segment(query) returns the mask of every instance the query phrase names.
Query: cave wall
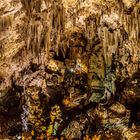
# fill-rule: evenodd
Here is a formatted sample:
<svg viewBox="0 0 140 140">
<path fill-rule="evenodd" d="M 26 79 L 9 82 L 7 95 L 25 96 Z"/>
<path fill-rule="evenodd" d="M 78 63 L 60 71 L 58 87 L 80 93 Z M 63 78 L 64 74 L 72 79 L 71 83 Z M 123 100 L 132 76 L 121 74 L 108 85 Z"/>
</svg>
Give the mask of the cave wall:
<svg viewBox="0 0 140 140">
<path fill-rule="evenodd" d="M 140 52 L 139 47 L 140 29 L 140 20 L 139 16 L 140 12 L 140 4 L 138 0 L 61 0 L 2 0 L 0 4 L 0 100 L 1 104 L 0 111 L 2 115 L 0 115 L 2 122 L 4 117 L 10 114 L 9 107 L 11 112 L 15 112 L 14 107 L 20 111 L 17 115 L 8 121 L 13 123 L 15 118 L 19 123 L 19 128 L 23 128 L 17 132 L 13 124 L 5 128 L 6 123 L 2 124 L 1 135 L 9 135 L 7 130 L 15 130 L 16 135 L 21 135 L 26 139 L 48 137 L 58 137 L 63 136 L 67 139 L 72 139 L 76 138 L 80 139 L 85 138 L 90 139 L 91 137 L 101 139 L 105 138 L 108 139 L 125 138 L 129 140 L 139 137 L 139 126 L 132 131 L 132 124 L 137 125 L 139 98 L 139 62 Z M 17 101 L 13 101 L 13 105 L 6 106 L 5 103 L 13 100 L 9 98 L 16 97 Z"/>
</svg>

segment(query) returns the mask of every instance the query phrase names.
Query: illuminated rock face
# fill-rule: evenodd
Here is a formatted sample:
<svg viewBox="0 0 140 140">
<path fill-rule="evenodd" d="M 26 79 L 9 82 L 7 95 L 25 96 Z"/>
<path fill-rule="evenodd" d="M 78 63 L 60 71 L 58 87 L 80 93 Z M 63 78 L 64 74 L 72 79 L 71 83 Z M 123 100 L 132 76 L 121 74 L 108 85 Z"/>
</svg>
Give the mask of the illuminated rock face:
<svg viewBox="0 0 140 140">
<path fill-rule="evenodd" d="M 48 137 L 52 138 L 61 136 L 72 139 L 72 138 L 85 139 L 100 137 L 100 139 L 115 139 L 119 136 L 119 139 L 126 139 L 130 140 L 138 137 L 139 130 L 139 126 L 132 132 L 130 127 L 133 126 L 133 123 L 137 125 L 139 120 L 138 116 L 139 96 L 139 66 L 140 48 L 139 44 L 140 32 L 140 4 L 138 0 L 46 0 L 1 0 L 0 5 L 0 122 L 2 122 L 2 126 L 0 126 L 0 136 L 11 137 L 9 136 L 17 137 L 21 136 L 26 139 L 40 139 Z M 5 115 L 10 115 L 7 122 L 5 122 Z M 23 130 L 21 135 L 21 129 Z"/>
</svg>

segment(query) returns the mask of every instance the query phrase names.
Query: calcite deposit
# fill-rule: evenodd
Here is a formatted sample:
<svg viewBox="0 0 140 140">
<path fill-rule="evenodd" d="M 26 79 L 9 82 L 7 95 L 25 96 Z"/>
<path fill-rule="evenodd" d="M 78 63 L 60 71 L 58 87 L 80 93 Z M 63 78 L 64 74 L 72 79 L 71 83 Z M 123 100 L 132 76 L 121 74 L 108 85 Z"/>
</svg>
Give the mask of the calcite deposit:
<svg viewBox="0 0 140 140">
<path fill-rule="evenodd" d="M 1 0 L 0 3 L 0 139 L 5 140 L 46 140 L 60 139 L 99 140 L 140 140 L 140 112 L 139 114 L 140 89 L 140 4 L 139 0 Z"/>
</svg>

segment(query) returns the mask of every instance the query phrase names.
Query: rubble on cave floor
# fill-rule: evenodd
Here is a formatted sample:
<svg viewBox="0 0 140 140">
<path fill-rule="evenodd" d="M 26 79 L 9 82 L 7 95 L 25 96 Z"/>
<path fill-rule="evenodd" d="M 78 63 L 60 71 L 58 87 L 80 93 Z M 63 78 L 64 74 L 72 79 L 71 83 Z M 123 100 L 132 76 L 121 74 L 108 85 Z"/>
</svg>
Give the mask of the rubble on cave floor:
<svg viewBox="0 0 140 140">
<path fill-rule="evenodd" d="M 125 138 L 130 140 L 139 137 L 139 125 L 135 126 L 129 127 L 130 116 L 131 112 L 121 103 L 114 101 L 108 105 L 101 104 L 101 105 L 96 102 L 90 102 L 88 96 L 86 84 L 87 80 L 86 73 L 73 72 L 69 71 L 65 72 L 64 77 L 65 81 L 58 81 L 62 75 L 53 70 L 46 74 L 45 69 L 41 70 L 38 65 L 35 71 L 30 67 L 26 68 L 26 70 L 21 71 L 21 73 L 25 83 L 23 83 L 19 80 L 20 81 L 13 81 L 15 85 L 13 85 L 13 94 L 16 90 L 17 94 L 12 98 L 17 98 L 21 104 L 17 104 L 23 111 L 18 113 L 22 114 L 22 119 L 20 124 L 16 126 L 13 124 L 5 126 L 9 130 L 9 126 L 11 131 L 9 135 L 16 134 L 14 138 L 22 135 L 22 139 L 56 139 L 61 137 L 61 139 L 75 139 L 73 138 L 82 139 L 108 139 L 112 140 L 121 139 Z M 10 115 L 14 116 L 14 110 L 9 110 L 12 114 Z M 5 106 L 5 109 L 8 109 L 8 106 Z M 49 68 L 46 68 L 47 72 L 48 72 Z M 20 83 L 20 87 L 16 86 Z M 18 129 L 22 127 L 22 131 Z M 26 132 L 22 133 L 23 129 Z M 11 95 L 10 102 L 12 99 Z"/>
</svg>

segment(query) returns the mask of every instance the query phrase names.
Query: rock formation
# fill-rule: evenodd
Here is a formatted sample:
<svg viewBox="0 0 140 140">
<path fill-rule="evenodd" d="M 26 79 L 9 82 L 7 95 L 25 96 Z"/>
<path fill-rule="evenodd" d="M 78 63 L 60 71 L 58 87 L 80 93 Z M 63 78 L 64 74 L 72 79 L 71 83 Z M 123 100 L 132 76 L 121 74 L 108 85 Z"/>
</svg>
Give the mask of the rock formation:
<svg viewBox="0 0 140 140">
<path fill-rule="evenodd" d="M 139 63 L 140 57 L 140 4 L 139 0 L 1 0 L 0 5 L 0 139 L 21 139 L 29 140 L 35 139 L 39 140 L 50 139 L 81 139 L 85 140 L 89 139 L 98 140 L 121 140 L 125 139 L 130 140 L 140 140 L 140 130 L 139 123 L 140 119 L 139 110 L 139 103 L 140 97 L 139 93 L 140 71 Z"/>
</svg>

